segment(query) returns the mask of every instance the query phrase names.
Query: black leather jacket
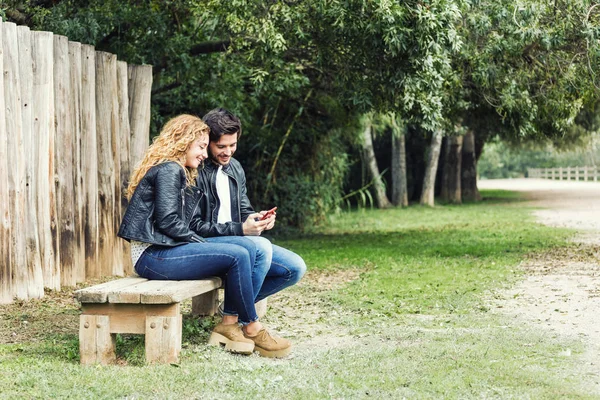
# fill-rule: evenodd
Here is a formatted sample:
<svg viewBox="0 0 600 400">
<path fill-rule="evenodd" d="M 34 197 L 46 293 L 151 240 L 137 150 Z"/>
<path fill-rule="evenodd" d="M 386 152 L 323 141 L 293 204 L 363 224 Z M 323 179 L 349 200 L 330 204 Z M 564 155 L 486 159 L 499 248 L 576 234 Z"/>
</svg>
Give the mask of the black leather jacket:
<svg viewBox="0 0 600 400">
<path fill-rule="evenodd" d="M 218 213 L 220 205 L 216 188 L 216 176 L 219 166 L 209 161 L 202 167 L 198 168 L 197 186 L 205 194 L 207 198 L 202 200 L 201 205 L 201 218 L 202 222 L 196 226 L 197 233 L 204 237 L 223 236 L 243 236 L 243 222 L 247 219 L 249 215 L 255 212 L 247 196 L 246 179 L 244 171 L 240 163 L 236 160 L 232 158 L 228 164 L 223 167 L 223 172 L 229 176 L 231 203 L 231 213 L 232 221 L 222 224 L 217 224 Z"/>
<path fill-rule="evenodd" d="M 197 188 L 187 186 L 185 173 L 182 167 L 174 162 L 165 162 L 151 168 L 142 179 L 138 185 L 130 201 L 119 229 L 118 236 L 129 241 L 133 240 L 165 246 L 175 246 L 191 242 L 204 242 L 203 238 L 194 231 L 193 226 L 200 222 L 199 202 L 205 195 Z"/>
</svg>

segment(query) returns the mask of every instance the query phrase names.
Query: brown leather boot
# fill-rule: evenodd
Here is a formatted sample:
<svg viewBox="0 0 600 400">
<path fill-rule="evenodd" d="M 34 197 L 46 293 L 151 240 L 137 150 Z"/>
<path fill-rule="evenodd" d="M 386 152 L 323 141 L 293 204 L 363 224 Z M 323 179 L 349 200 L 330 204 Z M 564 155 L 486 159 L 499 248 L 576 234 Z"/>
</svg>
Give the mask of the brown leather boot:
<svg viewBox="0 0 600 400">
<path fill-rule="evenodd" d="M 255 346 L 254 349 L 263 357 L 275 358 L 284 357 L 291 353 L 292 343 L 287 339 L 276 337 L 272 337 L 267 330 L 263 327 L 256 336 L 248 336 L 245 332 L 244 334 L 246 338 L 253 340 Z"/>
<path fill-rule="evenodd" d="M 217 346 L 224 346 L 226 351 L 243 354 L 252 354 L 255 346 L 253 341 L 245 337 L 240 326 L 237 324 L 224 325 L 223 323 L 219 323 L 214 329 L 207 344 Z"/>
</svg>

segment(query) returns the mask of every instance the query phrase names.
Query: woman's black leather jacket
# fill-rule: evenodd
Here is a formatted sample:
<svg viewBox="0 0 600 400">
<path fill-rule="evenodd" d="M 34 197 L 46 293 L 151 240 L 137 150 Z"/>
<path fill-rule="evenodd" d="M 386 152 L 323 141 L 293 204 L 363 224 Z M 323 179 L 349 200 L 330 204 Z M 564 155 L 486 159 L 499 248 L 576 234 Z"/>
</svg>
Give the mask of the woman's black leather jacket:
<svg viewBox="0 0 600 400">
<path fill-rule="evenodd" d="M 142 179 L 138 185 L 130 201 L 119 229 L 118 236 L 127 240 L 132 240 L 164 246 L 175 246 L 191 242 L 204 242 L 203 238 L 197 234 L 190 228 L 190 223 L 197 222 L 200 217 L 199 202 L 205 196 L 198 188 L 187 186 L 185 173 L 182 167 L 174 162 L 165 162 L 151 168 Z"/>
</svg>

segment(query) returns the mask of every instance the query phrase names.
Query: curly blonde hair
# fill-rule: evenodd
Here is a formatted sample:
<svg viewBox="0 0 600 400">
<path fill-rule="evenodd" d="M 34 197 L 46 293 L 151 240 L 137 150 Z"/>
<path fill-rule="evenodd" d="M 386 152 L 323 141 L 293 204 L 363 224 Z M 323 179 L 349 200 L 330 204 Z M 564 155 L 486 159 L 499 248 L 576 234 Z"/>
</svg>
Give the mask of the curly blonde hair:
<svg viewBox="0 0 600 400">
<path fill-rule="evenodd" d="M 143 159 L 135 169 L 132 174 L 126 193 L 126 197 L 130 199 L 139 183 L 151 167 L 169 161 L 177 162 L 185 171 L 188 185 L 193 185 L 194 181 L 197 176 L 197 170 L 185 167 L 186 153 L 192 143 L 203 136 L 209 134 L 210 129 L 199 117 L 187 114 L 183 114 L 173 118 L 166 123 L 160 133 L 147 150 Z"/>
</svg>

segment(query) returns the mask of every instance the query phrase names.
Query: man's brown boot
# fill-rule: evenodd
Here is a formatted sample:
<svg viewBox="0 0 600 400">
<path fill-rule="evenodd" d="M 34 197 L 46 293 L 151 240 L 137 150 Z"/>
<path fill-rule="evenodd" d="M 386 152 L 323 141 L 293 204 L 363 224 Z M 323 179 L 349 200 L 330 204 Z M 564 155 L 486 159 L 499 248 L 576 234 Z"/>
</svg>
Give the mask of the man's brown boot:
<svg viewBox="0 0 600 400">
<path fill-rule="evenodd" d="M 226 350 L 236 353 L 245 354 L 252 354 L 255 346 L 253 341 L 245 337 L 239 325 L 237 324 L 224 325 L 223 323 L 219 323 L 214 329 L 207 344 L 217 346 L 224 346 Z"/>
<path fill-rule="evenodd" d="M 254 341 L 255 347 L 254 349 L 263 357 L 275 358 L 284 357 L 290 354 L 292 346 L 290 341 L 286 339 L 277 337 L 272 337 L 267 330 L 263 327 L 256 336 L 249 336 L 244 332 L 245 337 Z"/>
</svg>

